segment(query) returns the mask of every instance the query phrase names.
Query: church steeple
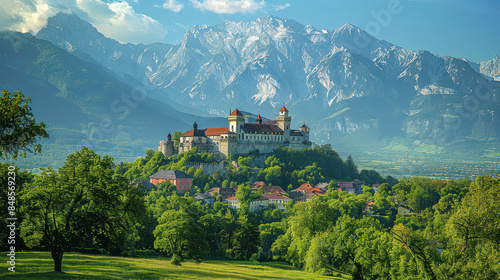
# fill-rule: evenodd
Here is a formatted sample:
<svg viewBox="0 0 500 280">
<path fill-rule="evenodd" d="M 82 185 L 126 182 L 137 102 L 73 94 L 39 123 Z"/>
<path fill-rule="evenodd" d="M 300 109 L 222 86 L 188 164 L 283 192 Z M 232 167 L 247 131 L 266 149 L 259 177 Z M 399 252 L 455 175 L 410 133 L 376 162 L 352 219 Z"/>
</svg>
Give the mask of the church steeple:
<svg viewBox="0 0 500 280">
<path fill-rule="evenodd" d="M 167 136 L 167 141 L 171 141 L 172 136 L 171 136 L 170 132 Z"/>
<path fill-rule="evenodd" d="M 261 124 L 262 124 L 262 119 L 260 115 L 259 113 L 256 119 L 256 123 Z"/>
<path fill-rule="evenodd" d="M 193 125 L 193 129 L 197 130 L 198 126 L 196 122 L 196 120 Z"/>
</svg>

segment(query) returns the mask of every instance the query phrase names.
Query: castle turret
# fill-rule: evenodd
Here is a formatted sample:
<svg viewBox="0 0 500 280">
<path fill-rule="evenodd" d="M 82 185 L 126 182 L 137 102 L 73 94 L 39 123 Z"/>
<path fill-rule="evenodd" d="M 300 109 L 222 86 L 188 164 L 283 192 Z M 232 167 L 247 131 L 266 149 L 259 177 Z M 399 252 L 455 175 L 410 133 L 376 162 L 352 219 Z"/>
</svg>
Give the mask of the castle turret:
<svg viewBox="0 0 500 280">
<path fill-rule="evenodd" d="M 261 124 L 262 124 L 262 119 L 260 115 L 261 114 L 259 114 L 256 119 L 256 123 Z"/>
<path fill-rule="evenodd" d="M 305 125 L 305 121 L 304 123 L 299 129 L 299 130 L 302 134 L 303 136 L 304 134 L 305 141 L 309 142 L 309 127 Z"/>
<path fill-rule="evenodd" d="M 228 117 L 229 126 L 228 127 L 229 132 L 232 133 L 230 132 L 237 134 L 237 139 L 239 139 L 241 131 L 240 126 L 244 125 L 245 121 L 245 118 L 243 114 L 237 109 L 235 109 Z"/>
<path fill-rule="evenodd" d="M 174 153 L 174 142 L 172 141 L 172 137 L 170 133 L 167 136 L 167 141 L 160 141 L 159 145 L 158 150 L 159 151 L 163 153 L 165 157 L 171 157 Z"/>
<path fill-rule="evenodd" d="M 280 109 L 279 114 L 276 119 L 278 127 L 282 129 L 284 132 L 284 141 L 290 141 L 290 130 L 291 118 L 292 117 L 288 116 L 288 111 L 284 106 Z"/>
</svg>

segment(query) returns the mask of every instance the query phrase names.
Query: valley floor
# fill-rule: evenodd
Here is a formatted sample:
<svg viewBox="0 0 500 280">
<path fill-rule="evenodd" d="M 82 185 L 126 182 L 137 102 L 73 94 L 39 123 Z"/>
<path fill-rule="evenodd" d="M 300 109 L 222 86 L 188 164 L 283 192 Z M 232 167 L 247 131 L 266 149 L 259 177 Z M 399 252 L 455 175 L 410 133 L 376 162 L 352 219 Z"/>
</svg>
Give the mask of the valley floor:
<svg viewBox="0 0 500 280">
<path fill-rule="evenodd" d="M 179 266 L 170 265 L 170 259 L 160 258 L 147 259 L 141 258 L 130 258 L 74 253 L 65 253 L 63 261 L 63 273 L 53 273 L 53 262 L 49 252 L 21 252 L 16 254 L 16 273 L 7 271 L 7 265 L 4 261 L 0 273 L 0 278 L 17 279 L 271 279 L 348 279 L 340 277 L 328 277 L 305 272 L 281 262 L 268 262 L 262 263 L 247 261 L 208 260 L 198 264 L 191 262 L 186 262 Z M 0 255 L 5 256 L 5 251 Z"/>
</svg>

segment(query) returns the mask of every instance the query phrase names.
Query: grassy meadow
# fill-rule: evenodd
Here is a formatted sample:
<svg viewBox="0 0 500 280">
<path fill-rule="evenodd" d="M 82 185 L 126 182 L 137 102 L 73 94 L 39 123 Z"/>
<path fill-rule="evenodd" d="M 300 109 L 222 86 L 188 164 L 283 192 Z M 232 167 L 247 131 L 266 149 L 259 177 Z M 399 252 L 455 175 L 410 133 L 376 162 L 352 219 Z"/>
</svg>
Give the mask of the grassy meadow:
<svg viewBox="0 0 500 280">
<path fill-rule="evenodd" d="M 65 253 L 63 261 L 63 273 L 53 273 L 53 262 L 49 252 L 21 252 L 16 254 L 16 273 L 7 271 L 8 263 L 2 262 L 0 273 L 0 278 L 5 279 L 205 279 L 336 279 L 344 279 L 348 278 L 328 277 L 305 272 L 281 262 L 266 262 L 260 263 L 248 261 L 208 260 L 198 264 L 191 262 L 186 262 L 179 266 L 171 265 L 169 259 L 161 258 L 146 259 L 142 258 L 129 258 L 73 253 Z M 0 254 L 5 257 L 6 252 Z"/>
</svg>

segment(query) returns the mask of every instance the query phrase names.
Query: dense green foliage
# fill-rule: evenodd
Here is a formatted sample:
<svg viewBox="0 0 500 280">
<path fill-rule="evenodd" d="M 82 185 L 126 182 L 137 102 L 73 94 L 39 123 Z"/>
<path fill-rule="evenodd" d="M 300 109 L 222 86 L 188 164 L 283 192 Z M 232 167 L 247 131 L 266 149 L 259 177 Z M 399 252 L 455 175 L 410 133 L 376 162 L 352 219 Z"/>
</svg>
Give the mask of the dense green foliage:
<svg viewBox="0 0 500 280">
<path fill-rule="evenodd" d="M 21 197 L 23 208 L 24 219 L 21 225 L 21 236 L 29 247 L 34 247 L 42 244 L 50 250 L 53 258 L 56 271 L 62 271 L 62 260 L 64 252 L 73 247 L 103 248 L 113 253 L 119 253 L 128 245 L 134 241 L 130 233 L 144 212 L 143 195 L 140 190 L 130 185 L 123 177 L 115 175 L 113 169 L 113 159 L 108 156 L 101 157 L 86 147 L 81 150 L 68 156 L 66 163 L 59 171 L 49 168 L 43 170 L 41 174 L 35 178 L 35 185 L 24 189 Z"/>
<path fill-rule="evenodd" d="M 340 270 L 351 273 L 354 279 L 497 279 L 500 275 L 500 225 L 498 217 L 500 206 L 500 179 L 489 176 L 482 176 L 473 181 L 445 181 L 420 178 L 404 179 L 390 190 L 389 185 L 382 185 L 376 194 L 367 193 L 360 195 L 332 192 L 325 196 L 316 198 L 312 201 L 294 207 L 291 216 L 286 220 L 287 224 L 285 233 L 277 238 L 272 248 L 275 257 L 282 258 L 295 265 L 311 271 L 327 274 Z M 413 205 L 422 212 L 418 215 L 408 216 L 394 215 L 394 200 L 399 204 Z M 365 217 L 363 210 L 369 200 L 375 201 L 373 215 Z"/>
<path fill-rule="evenodd" d="M 30 97 L 25 98 L 21 92 L 17 91 L 12 94 L 6 90 L 2 90 L 2 95 L 0 98 L 0 122 L 0 158 L 5 158 L 9 156 L 17 157 L 19 151 L 22 151 L 24 156 L 29 152 L 41 153 L 41 144 L 35 145 L 38 140 L 42 138 L 49 138 L 48 134 L 45 129 L 45 123 L 37 123 L 31 111 L 30 103 L 31 101 Z"/>
<path fill-rule="evenodd" d="M 145 156 L 131 163 L 121 163 L 114 168 L 110 157 L 101 158 L 86 149 L 69 157 L 68 162 L 59 172 L 48 169 L 35 178 L 35 188 L 29 188 L 30 200 L 41 203 L 28 203 L 23 209 L 23 239 L 31 246 L 43 240 L 53 252 L 52 244 L 76 244 L 80 247 L 99 249 L 116 254 L 137 255 L 141 252 L 158 253 L 171 257 L 172 264 L 179 265 L 187 259 L 200 262 L 206 258 L 256 260 L 282 260 L 306 271 L 327 275 L 347 273 L 354 279 L 463 279 L 471 275 L 477 278 L 494 279 L 500 275 L 500 242 L 499 209 L 500 179 L 489 176 L 478 177 L 474 182 L 468 180 L 446 181 L 415 177 L 398 181 L 391 177 L 385 178 L 373 170 L 358 170 L 351 157 L 346 162 L 327 146 L 301 151 L 279 149 L 272 155 L 264 159 L 254 156 L 230 158 L 225 161 L 223 169 L 215 171 L 212 175 L 187 165 L 194 162 L 217 163 L 214 155 L 199 153 L 194 150 L 168 158 L 149 149 Z M 252 189 L 250 183 L 260 179 L 271 185 L 298 187 L 303 183 L 328 183 L 328 192 L 307 202 L 287 204 L 284 212 L 271 204 L 266 210 L 249 211 L 251 202 L 262 195 L 263 189 Z M 65 202 L 80 185 L 86 184 L 99 195 L 87 193 L 85 201 L 91 203 L 90 212 L 78 211 L 71 215 L 79 218 L 71 223 L 68 233 L 58 233 L 75 203 L 60 203 L 60 218 L 46 220 L 54 235 L 43 237 L 41 212 L 57 205 L 49 197 Z M 194 176 L 191 192 L 179 197 L 174 186 L 167 181 L 141 195 L 140 189 L 129 183 L 147 179 L 151 175 L 161 169 L 180 169 Z M 213 205 L 195 199 L 192 195 L 214 187 L 230 187 L 237 187 L 236 196 L 242 207 L 232 210 L 218 194 Z M 135 201 L 128 219 L 127 230 L 108 231 L 112 228 L 124 228 L 123 224 L 101 224 L 102 217 L 116 217 L 122 208 L 112 206 L 128 201 L 126 197 Z M 336 180 L 360 179 L 365 182 L 360 194 L 337 192 Z M 398 214 L 399 204 L 412 208 L 415 214 L 404 216 Z M 68 188 L 65 196 L 58 197 L 52 190 Z M 369 185 L 380 182 L 376 193 Z M 99 206 L 101 201 L 109 201 L 108 207 Z"/>
</svg>

